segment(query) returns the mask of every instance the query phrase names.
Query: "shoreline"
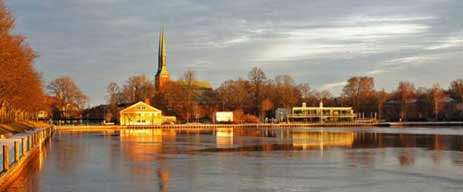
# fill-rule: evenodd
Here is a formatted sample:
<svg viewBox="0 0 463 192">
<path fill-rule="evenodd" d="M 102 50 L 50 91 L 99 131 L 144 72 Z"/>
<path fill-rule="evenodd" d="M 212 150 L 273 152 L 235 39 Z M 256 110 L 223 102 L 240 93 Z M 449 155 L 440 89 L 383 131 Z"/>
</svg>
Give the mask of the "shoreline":
<svg viewBox="0 0 463 192">
<path fill-rule="evenodd" d="M 200 129 L 223 128 L 298 128 L 321 127 L 361 127 L 365 128 L 388 127 L 415 127 L 419 126 L 434 127 L 450 126 L 451 127 L 463 127 L 463 122 L 377 122 L 375 123 L 305 123 L 283 124 L 185 124 L 163 125 L 133 125 L 129 126 L 113 125 L 66 125 L 56 126 L 56 129 L 61 130 L 71 130 L 76 131 L 83 130 L 81 131 L 90 130 L 109 130 L 132 129 Z"/>
</svg>

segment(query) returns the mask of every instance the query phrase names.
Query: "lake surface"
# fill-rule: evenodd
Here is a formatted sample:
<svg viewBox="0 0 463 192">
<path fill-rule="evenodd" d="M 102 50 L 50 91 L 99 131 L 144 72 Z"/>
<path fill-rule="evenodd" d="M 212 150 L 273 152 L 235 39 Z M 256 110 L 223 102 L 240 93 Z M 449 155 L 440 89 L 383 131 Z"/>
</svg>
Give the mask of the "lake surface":
<svg viewBox="0 0 463 192">
<path fill-rule="evenodd" d="M 57 132 L 30 164 L 27 169 L 7 191 L 55 191 L 59 192 L 76 191 L 109 191 L 113 192 L 122 191 L 216 191 L 220 192 L 247 191 L 315 191 L 319 192 L 346 191 L 358 192 L 365 191 L 428 191 L 432 192 L 445 191 L 463 191 L 463 128 L 372 128 L 368 129 L 338 128 L 276 129 L 236 129 L 221 128 L 214 130 L 199 131 L 149 130 L 129 130 L 98 132 Z"/>
</svg>

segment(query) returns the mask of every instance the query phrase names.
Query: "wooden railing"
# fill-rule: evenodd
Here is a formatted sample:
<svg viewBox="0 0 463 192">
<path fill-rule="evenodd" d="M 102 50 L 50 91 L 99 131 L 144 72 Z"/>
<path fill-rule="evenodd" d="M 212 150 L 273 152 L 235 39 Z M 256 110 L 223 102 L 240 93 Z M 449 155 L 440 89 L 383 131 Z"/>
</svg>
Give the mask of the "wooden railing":
<svg viewBox="0 0 463 192">
<path fill-rule="evenodd" d="M 7 185 L 13 181 L 31 158 L 34 153 L 36 153 L 43 143 L 49 139 L 53 133 L 54 129 L 53 127 L 47 127 L 49 128 L 44 128 L 25 133 L 17 134 L 10 138 L 6 139 L 0 139 L 0 145 L 2 146 L 0 158 L 0 162 L 1 167 L 0 172 L 0 191 L 3 191 Z"/>
</svg>

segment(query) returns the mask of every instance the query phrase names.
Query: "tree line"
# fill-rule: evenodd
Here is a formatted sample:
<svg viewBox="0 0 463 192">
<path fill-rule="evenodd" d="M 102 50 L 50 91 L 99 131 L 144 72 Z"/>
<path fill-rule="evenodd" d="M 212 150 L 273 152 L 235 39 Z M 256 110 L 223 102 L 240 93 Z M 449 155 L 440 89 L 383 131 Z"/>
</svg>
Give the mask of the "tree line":
<svg viewBox="0 0 463 192">
<path fill-rule="evenodd" d="M 204 89 L 196 85 L 197 78 L 194 71 L 187 70 L 179 80 L 169 82 L 161 92 L 154 89 L 154 82 L 145 76 L 141 75 L 130 77 L 121 87 L 115 83 L 110 83 L 107 88 L 107 101 L 110 107 L 113 120 L 117 120 L 117 114 L 121 104 L 134 103 L 140 101 L 147 101 L 164 111 L 168 115 L 175 115 L 183 122 L 202 121 L 212 122 L 214 113 L 218 111 L 234 111 L 237 118 L 244 122 L 257 122 L 275 117 L 275 110 L 279 108 L 291 108 L 305 103 L 309 106 L 318 106 L 322 100 L 325 106 L 351 106 L 356 113 L 364 117 L 383 119 L 391 121 L 410 120 L 422 121 L 437 120 L 463 120 L 462 108 L 463 96 L 463 79 L 452 81 L 449 88 L 445 89 L 436 84 L 429 88 L 423 87 L 415 88 L 413 83 L 406 81 L 401 81 L 395 90 L 389 92 L 383 89 L 377 90 L 375 86 L 375 81 L 373 77 L 363 76 L 355 76 L 348 79 L 340 96 L 333 96 L 328 90 L 318 90 L 313 88 L 307 83 L 298 84 L 290 75 L 279 75 L 274 78 L 269 78 L 262 69 L 255 67 L 249 71 L 247 78 L 239 78 L 224 81 L 217 89 Z"/>
<path fill-rule="evenodd" d="M 355 76 L 348 79 L 340 95 L 334 97 L 329 91 L 313 89 L 307 82 L 299 84 L 289 75 L 279 75 L 274 78 L 269 78 L 262 69 L 255 67 L 249 71 L 247 78 L 239 78 L 224 81 L 217 89 L 200 87 L 194 70 L 187 70 L 178 80 L 168 82 L 164 89 L 155 91 L 154 81 L 144 75 L 137 75 L 130 77 L 122 85 L 112 82 L 107 86 L 107 105 L 102 110 L 107 121 L 117 121 L 120 110 L 134 103 L 141 101 L 147 102 L 162 110 L 167 115 L 174 115 L 182 122 L 213 122 L 215 111 L 234 111 L 238 122 L 258 122 L 275 117 L 275 109 L 284 108 L 288 109 L 305 103 L 309 106 L 318 106 L 321 101 L 326 106 L 335 106 L 352 107 L 357 114 L 362 117 L 382 119 L 390 121 L 418 121 L 463 120 L 463 79 L 458 79 L 451 82 L 449 87 L 445 89 L 436 84 L 429 87 L 416 87 L 413 83 L 406 81 L 400 81 L 395 89 L 391 91 L 375 88 L 375 81 L 373 77 L 363 76 Z M 70 117 L 82 118 L 82 112 L 88 99 L 69 77 L 62 77 L 50 82 L 47 88 L 50 94 L 54 96 L 55 100 L 53 107 L 57 120 Z M 88 110 L 93 113 L 95 109 Z"/>
<path fill-rule="evenodd" d="M 15 20 L 6 7 L 3 0 L 0 0 L 0 92 L 0 123 L 9 123 L 21 121 L 39 120 L 39 112 L 43 112 L 47 115 L 52 114 L 54 119 L 80 118 L 82 110 L 89 99 L 79 88 L 71 78 L 63 76 L 51 81 L 47 87 L 48 95 L 45 92 L 41 75 L 34 67 L 34 61 L 37 55 L 31 47 L 27 44 L 24 36 L 11 33 L 15 24 Z"/>
<path fill-rule="evenodd" d="M 0 0 L 0 86 L 0 123 L 7 123 L 16 121 L 31 120 L 37 119 L 37 112 L 46 109 L 45 100 L 45 96 L 42 85 L 41 75 L 34 68 L 33 64 L 34 60 L 37 56 L 33 50 L 26 42 L 24 36 L 11 33 L 15 24 L 15 20 L 5 6 L 3 0 Z"/>
<path fill-rule="evenodd" d="M 328 90 L 319 90 L 311 88 L 308 83 L 297 84 L 291 76 L 287 75 L 278 75 L 273 79 L 267 78 L 264 72 L 258 68 L 253 68 L 248 75 L 248 79 L 242 79 L 230 80 L 223 82 L 219 88 L 215 90 L 218 95 L 219 102 L 222 103 L 222 110 L 238 110 L 248 114 L 254 115 L 260 119 L 276 117 L 274 113 L 277 108 L 291 108 L 305 103 L 309 106 L 318 106 L 321 101 L 326 106 L 333 106 L 352 107 L 359 116 L 395 121 L 463 120 L 463 79 L 458 79 L 451 82 L 449 88 L 445 89 L 438 84 L 433 84 L 431 88 L 423 87 L 416 88 L 413 83 L 406 81 L 400 81 L 396 89 L 389 92 L 383 89 L 379 90 L 375 88 L 375 81 L 373 77 L 363 76 L 355 76 L 348 79 L 339 96 L 333 96 Z"/>
</svg>

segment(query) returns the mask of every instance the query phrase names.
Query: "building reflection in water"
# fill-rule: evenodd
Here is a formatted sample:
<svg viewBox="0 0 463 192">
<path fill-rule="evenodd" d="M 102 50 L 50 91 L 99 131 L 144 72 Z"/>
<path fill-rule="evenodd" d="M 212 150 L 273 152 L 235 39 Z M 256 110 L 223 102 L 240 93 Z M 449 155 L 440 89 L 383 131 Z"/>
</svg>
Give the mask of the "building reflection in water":
<svg viewBox="0 0 463 192">
<path fill-rule="evenodd" d="M 316 149 L 323 150 L 329 147 L 344 147 L 351 148 L 354 141 L 355 135 L 353 132 L 331 132 L 319 131 L 303 132 L 299 132 L 293 131 L 291 135 L 292 139 L 292 143 L 293 147 L 297 148 L 308 149 Z"/>
<path fill-rule="evenodd" d="M 148 161 L 157 160 L 157 155 L 152 154 L 158 154 L 162 152 L 162 146 L 163 142 L 175 140 L 176 136 L 176 132 L 172 130 L 160 129 L 122 129 L 119 134 L 122 150 L 128 159 L 134 161 Z"/>
<path fill-rule="evenodd" d="M 216 144 L 217 148 L 221 148 L 234 146 L 233 145 L 234 128 L 216 128 L 215 131 Z"/>
<path fill-rule="evenodd" d="M 136 175 L 149 175 L 156 174 L 159 179 L 159 190 L 164 192 L 168 191 L 168 186 L 171 174 L 165 159 L 161 154 L 163 151 L 163 142 L 175 141 L 176 137 L 176 133 L 174 130 L 166 129 L 124 129 L 120 131 L 120 137 L 122 153 L 129 162 L 136 164 L 145 164 L 148 162 L 157 162 L 157 168 L 152 166 L 131 166 L 130 171 Z"/>
</svg>

